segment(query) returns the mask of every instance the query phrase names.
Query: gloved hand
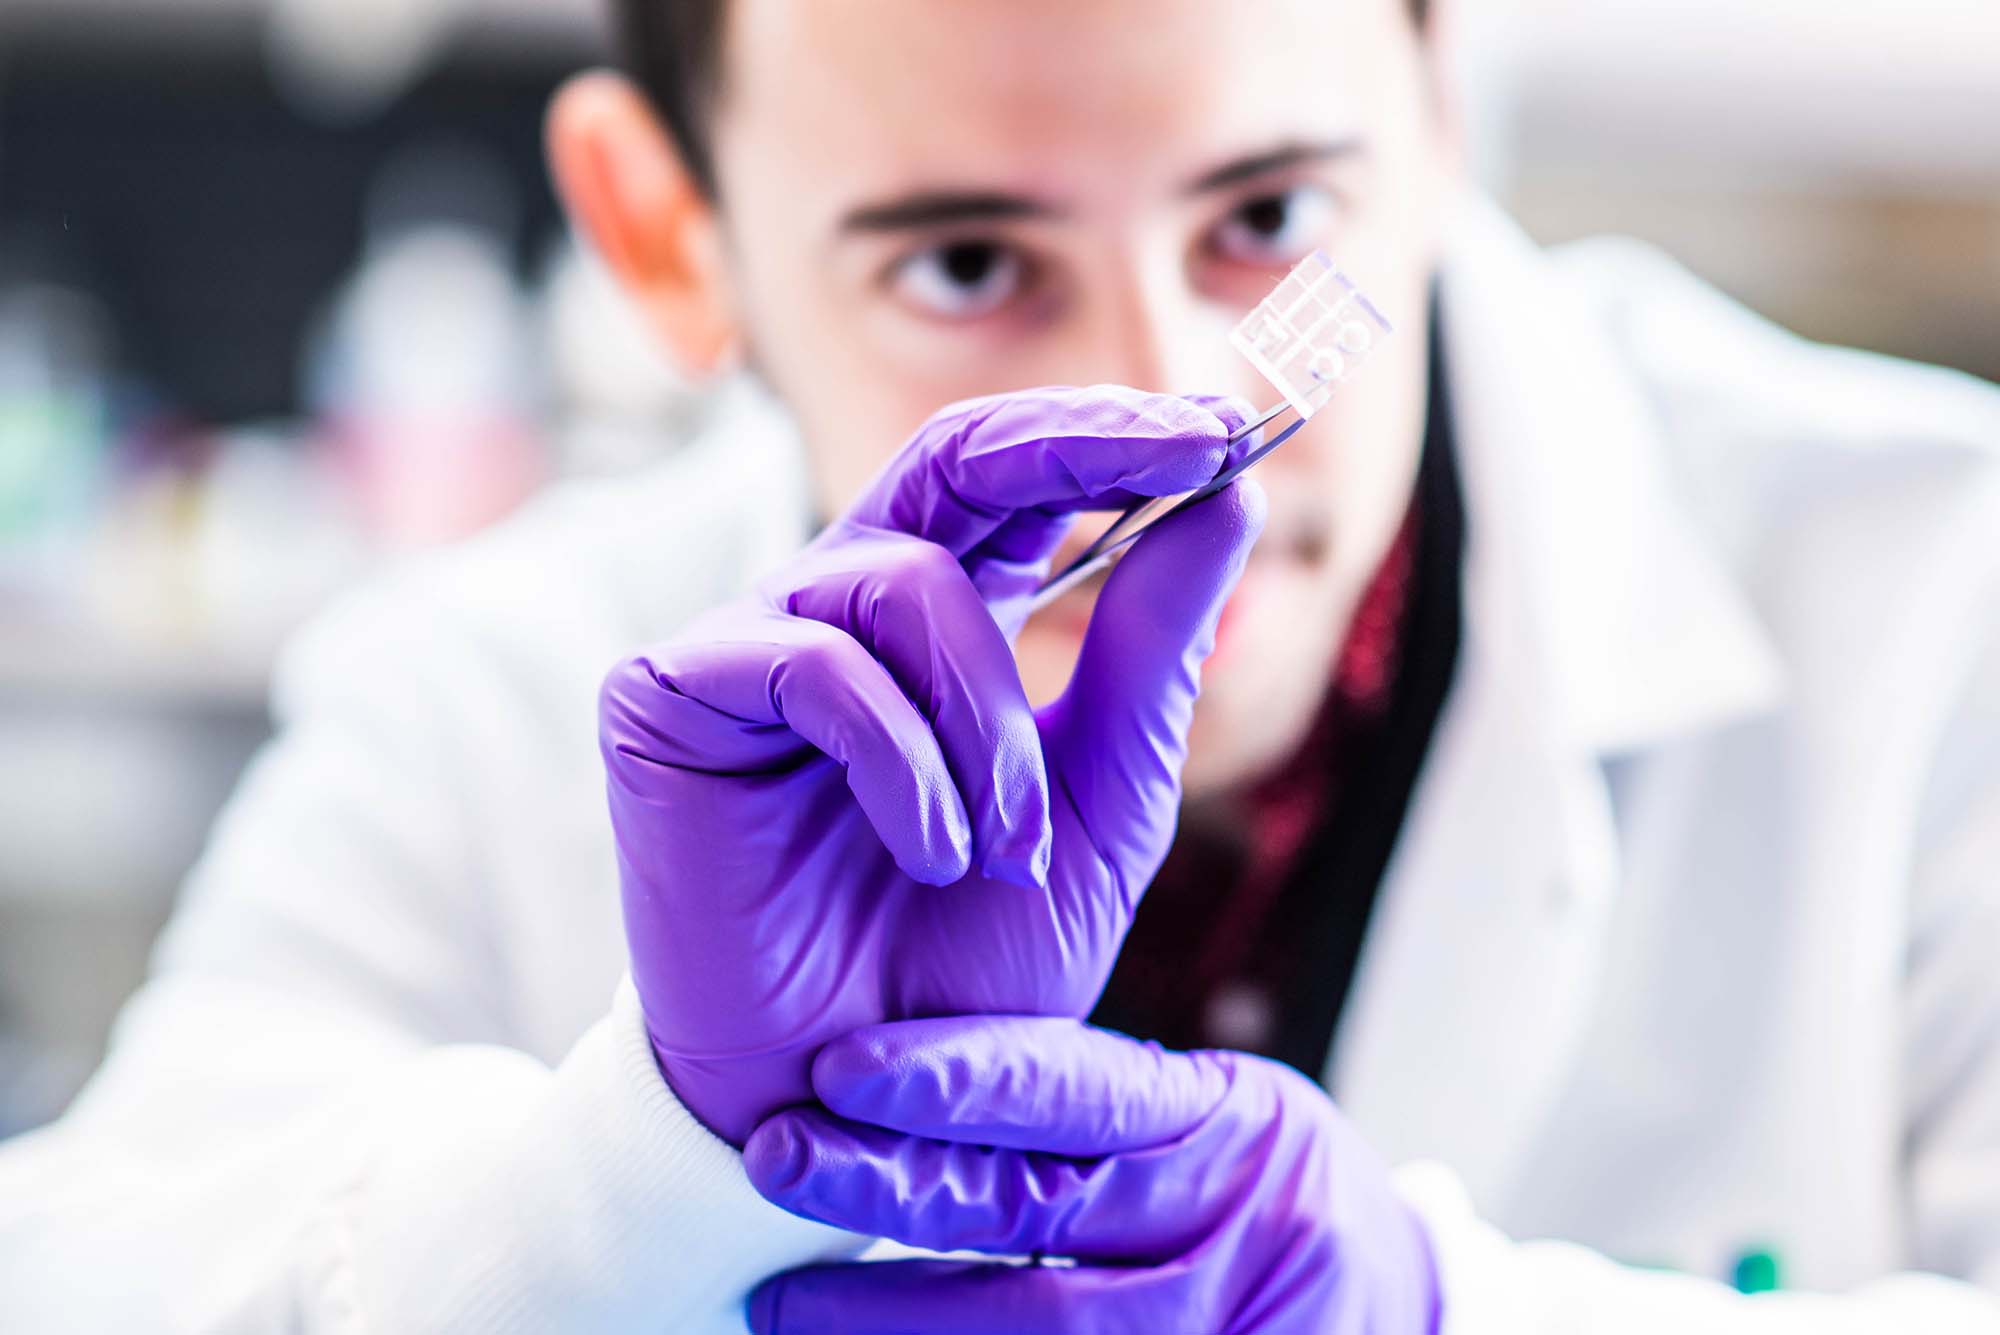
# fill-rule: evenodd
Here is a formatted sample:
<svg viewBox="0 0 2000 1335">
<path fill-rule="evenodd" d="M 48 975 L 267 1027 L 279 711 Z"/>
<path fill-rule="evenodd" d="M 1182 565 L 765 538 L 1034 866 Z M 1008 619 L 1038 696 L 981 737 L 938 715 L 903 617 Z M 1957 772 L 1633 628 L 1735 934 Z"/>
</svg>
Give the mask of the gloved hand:
<svg viewBox="0 0 2000 1335">
<path fill-rule="evenodd" d="M 1215 1332 L 1219 1335 L 1428 1335 L 1439 1328 L 1442 1304 L 1427 1232 L 1391 1187 L 1382 1164 L 1317 1086 L 1284 1065 L 1237 1052 L 1174 1052 L 1063 1018 L 948 1017 L 875 1026 L 829 1043 L 813 1065 L 814 1087 L 825 1108 L 788 1108 L 757 1128 L 745 1148 L 745 1164 L 760 1193 L 788 1210 L 844 1228 L 931 1249 L 1071 1257 L 1074 1267 L 926 1260 L 815 1266 L 768 1279 L 750 1298 L 751 1327 L 760 1335 L 1018 1334 Z"/>
<path fill-rule="evenodd" d="M 1193 489 L 1225 465 L 1225 436 L 1245 419 L 1243 407 L 1100 387 L 1038 390 L 955 404 L 923 426 L 851 510 L 749 599 L 700 618 L 675 640 L 614 668 L 600 694 L 600 728 L 632 969 L 659 1065 L 680 1099 L 732 1144 L 778 1107 L 810 1099 L 809 1062 L 826 1039 L 878 1021 L 959 1011 L 1082 1015 L 1100 993 L 1140 896 L 1165 854 L 1176 820 L 1185 737 L 1217 617 L 1263 521 L 1262 492 L 1238 484 L 1145 533 L 1101 591 L 1072 681 L 1057 702 L 1031 713 L 1008 642 L 1073 512 Z"/>
</svg>

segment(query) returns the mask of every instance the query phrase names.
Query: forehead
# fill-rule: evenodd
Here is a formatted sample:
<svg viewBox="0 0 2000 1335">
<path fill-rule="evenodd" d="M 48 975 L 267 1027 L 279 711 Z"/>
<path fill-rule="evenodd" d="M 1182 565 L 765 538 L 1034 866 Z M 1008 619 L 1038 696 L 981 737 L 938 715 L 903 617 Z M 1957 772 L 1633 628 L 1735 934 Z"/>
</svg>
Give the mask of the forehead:
<svg viewBox="0 0 2000 1335">
<path fill-rule="evenodd" d="M 800 209 L 878 191 L 954 184 L 1015 188 L 1076 199 L 1101 189 L 1148 189 L 1284 138 L 1329 139 L 1364 132 L 1386 80 L 1416 56 L 1399 0 L 850 0 L 842 3 L 734 0 L 725 41 L 724 95 L 714 133 L 726 190 L 732 150 L 743 149 L 795 179 Z"/>
</svg>

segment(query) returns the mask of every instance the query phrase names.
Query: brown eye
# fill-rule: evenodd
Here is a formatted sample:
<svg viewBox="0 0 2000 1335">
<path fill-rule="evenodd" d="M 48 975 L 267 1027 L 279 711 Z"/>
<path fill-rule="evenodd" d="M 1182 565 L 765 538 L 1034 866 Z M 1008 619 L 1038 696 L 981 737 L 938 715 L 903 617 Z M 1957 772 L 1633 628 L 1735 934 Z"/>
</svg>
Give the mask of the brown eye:
<svg viewBox="0 0 2000 1335">
<path fill-rule="evenodd" d="M 1017 252 L 1001 243 L 978 240 L 961 240 L 930 247 L 907 256 L 896 264 L 891 276 L 891 287 L 899 299 L 919 312 L 939 319 L 972 320 L 1000 308 L 1021 289 L 1026 266 Z"/>
<path fill-rule="evenodd" d="M 1335 208 L 1331 194 L 1315 187 L 1303 185 L 1245 200 L 1215 228 L 1210 244 L 1224 258 L 1247 264 L 1279 266 L 1291 264 L 1325 240 L 1334 220 Z"/>
</svg>

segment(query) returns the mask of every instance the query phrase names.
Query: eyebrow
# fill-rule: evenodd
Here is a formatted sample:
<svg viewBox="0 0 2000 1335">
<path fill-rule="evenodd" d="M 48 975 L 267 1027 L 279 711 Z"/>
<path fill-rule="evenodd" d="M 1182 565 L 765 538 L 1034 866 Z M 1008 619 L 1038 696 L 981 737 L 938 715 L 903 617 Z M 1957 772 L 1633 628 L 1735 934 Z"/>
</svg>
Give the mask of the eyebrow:
<svg viewBox="0 0 2000 1335">
<path fill-rule="evenodd" d="M 1025 195 L 986 190 L 923 190 L 898 198 L 854 207 L 842 216 L 838 230 L 845 234 L 913 231 L 967 223 L 1062 217 L 1063 210 L 1050 202 Z M 1225 162 L 1196 176 L 1183 187 L 1183 194 L 1210 192 L 1291 167 L 1358 155 L 1365 149 L 1358 138 L 1286 144 Z"/>
<path fill-rule="evenodd" d="M 1341 139 L 1284 144 L 1269 150 L 1231 160 L 1208 170 L 1191 179 L 1183 188 L 1185 194 L 1199 194 L 1223 188 L 1291 167 L 1337 159 L 1360 156 L 1365 150 L 1365 144 L 1358 138 Z"/>
<path fill-rule="evenodd" d="M 1061 210 L 1049 203 L 1028 196 L 989 191 L 928 190 L 887 201 L 857 207 L 844 214 L 838 228 L 844 233 L 879 233 L 932 228 L 944 225 L 1060 216 Z"/>
</svg>

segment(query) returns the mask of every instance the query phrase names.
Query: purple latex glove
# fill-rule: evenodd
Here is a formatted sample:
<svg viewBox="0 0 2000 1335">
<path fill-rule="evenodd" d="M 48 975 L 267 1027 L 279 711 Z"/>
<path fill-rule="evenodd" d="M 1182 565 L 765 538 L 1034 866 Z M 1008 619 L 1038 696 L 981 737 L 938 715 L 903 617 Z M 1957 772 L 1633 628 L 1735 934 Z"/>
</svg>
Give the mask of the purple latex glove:
<svg viewBox="0 0 2000 1335">
<path fill-rule="evenodd" d="M 1213 1332 L 1222 1335 L 1429 1335 L 1438 1329 L 1442 1304 L 1428 1235 L 1412 1210 L 1395 1194 L 1382 1164 L 1319 1088 L 1290 1068 L 1255 1056 L 1217 1051 L 1178 1053 L 1063 1018 L 950 1017 L 881 1025 L 829 1043 L 813 1066 L 814 1087 L 827 1108 L 789 1108 L 757 1128 L 745 1148 L 745 1164 L 760 1193 L 796 1214 L 925 1248 L 1073 1258 L 1074 1267 L 929 1260 L 818 1266 L 777 1276 L 752 1293 L 750 1321 L 758 1335 L 824 1335 Z"/>
<path fill-rule="evenodd" d="M 1101 591 L 1067 692 L 1039 713 L 1030 711 L 1008 641 L 1074 512 L 1190 489 L 1216 473 L 1243 407 L 1101 387 L 1038 390 L 954 404 L 923 426 L 850 511 L 750 598 L 700 618 L 673 642 L 620 664 L 601 691 L 600 728 L 633 974 L 661 1070 L 687 1107 L 732 1144 L 778 1107 L 811 1099 L 809 1063 L 826 1039 L 883 1020 L 965 1011 L 1081 1015 L 1093 1004 L 1175 827 L 1186 732 L 1218 615 L 1262 523 L 1262 492 L 1237 485 L 1146 533 Z"/>
</svg>

